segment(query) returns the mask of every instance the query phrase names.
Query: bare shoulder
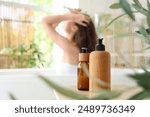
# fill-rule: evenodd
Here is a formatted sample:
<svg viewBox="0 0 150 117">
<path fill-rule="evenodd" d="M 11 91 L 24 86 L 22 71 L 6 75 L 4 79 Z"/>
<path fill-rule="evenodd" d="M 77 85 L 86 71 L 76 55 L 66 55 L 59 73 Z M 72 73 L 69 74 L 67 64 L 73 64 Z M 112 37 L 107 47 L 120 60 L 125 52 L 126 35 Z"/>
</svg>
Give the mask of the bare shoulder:
<svg viewBox="0 0 150 117">
<path fill-rule="evenodd" d="M 69 45 L 68 50 L 65 51 L 69 54 L 78 54 L 80 51 L 78 47 L 77 46 L 77 45 L 70 43 L 70 47 Z"/>
<path fill-rule="evenodd" d="M 63 61 L 68 63 L 71 64 L 78 64 L 78 61 L 79 51 L 78 47 L 74 46 L 71 46 L 73 47 L 69 47 L 71 48 L 67 50 L 69 51 L 64 51 L 64 54 Z"/>
</svg>

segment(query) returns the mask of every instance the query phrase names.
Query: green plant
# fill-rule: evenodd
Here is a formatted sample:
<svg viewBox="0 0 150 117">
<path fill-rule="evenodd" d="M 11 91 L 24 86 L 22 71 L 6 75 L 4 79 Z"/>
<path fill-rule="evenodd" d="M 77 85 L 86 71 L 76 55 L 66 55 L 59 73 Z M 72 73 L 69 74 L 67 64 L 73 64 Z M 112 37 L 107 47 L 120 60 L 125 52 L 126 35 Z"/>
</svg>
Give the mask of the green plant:
<svg viewBox="0 0 150 117">
<path fill-rule="evenodd" d="M 35 28 L 34 33 L 34 41 L 37 46 L 38 44 L 38 47 L 43 54 L 43 57 L 42 58 L 46 61 L 43 63 L 44 67 L 50 67 L 51 63 L 52 63 L 53 59 L 52 55 L 53 43 L 46 34 L 42 26 L 41 19 L 42 17 L 46 15 L 46 16 L 51 14 L 50 10 L 49 12 L 38 11 L 34 11 L 34 18 L 35 16 L 34 25 Z M 53 0 L 28 0 L 29 3 L 37 6 L 41 8 L 42 6 L 45 9 L 49 10 L 53 7 L 51 7 L 53 2 Z"/>
<path fill-rule="evenodd" d="M 39 75 L 37 76 L 48 85 L 48 86 L 53 88 L 60 93 L 68 97 L 75 99 L 86 100 L 90 100 L 88 99 L 93 100 L 91 99 L 96 100 L 105 100 L 112 99 L 120 95 L 122 93 L 118 91 L 111 91 L 111 92 L 106 90 L 102 90 L 97 93 L 97 95 L 91 98 L 88 97 L 80 93 L 70 90 L 58 85 L 55 83 L 49 80 L 47 79 L 49 78 Z"/>
<path fill-rule="evenodd" d="M 146 71 L 144 73 L 140 73 L 136 74 L 138 73 L 134 74 L 130 74 L 129 77 L 133 78 L 138 84 L 140 86 L 144 89 L 143 90 L 132 97 L 128 98 L 131 99 L 141 99 L 150 98 L 150 72 Z"/>
<path fill-rule="evenodd" d="M 136 13 L 140 13 L 144 15 L 146 17 L 147 23 L 148 28 L 145 27 L 139 24 L 136 24 L 139 26 L 139 30 L 135 32 L 138 32 L 136 33 L 140 34 L 145 37 L 147 43 L 148 42 L 149 44 L 150 38 L 149 40 L 150 30 L 149 32 L 150 24 L 150 4 L 148 0 L 147 1 L 148 10 L 147 8 L 146 10 L 138 0 L 134 0 L 131 2 L 134 2 L 130 4 L 126 1 L 128 0 L 119 0 L 119 3 L 115 3 L 110 6 L 110 8 L 114 9 L 118 9 L 122 8 L 123 9 L 125 13 L 122 14 L 115 18 L 109 23 L 108 24 L 106 27 L 107 28 L 114 22 L 118 20 L 120 18 L 126 15 L 128 15 L 131 19 L 132 20 L 135 22 L 136 22 L 135 15 Z M 134 11 L 132 10 L 133 8 L 134 10 Z"/>
<path fill-rule="evenodd" d="M 137 25 L 139 26 L 139 30 L 135 32 L 138 34 L 139 34 L 143 36 L 146 43 L 150 45 L 150 4 L 149 0 L 147 0 L 147 8 L 149 9 L 144 8 L 140 2 L 138 1 L 140 0 L 133 0 L 131 4 L 126 0 L 120 0 L 118 1 L 120 2 L 116 3 L 113 4 L 109 7 L 113 9 L 118 9 L 122 8 L 125 13 L 126 14 L 123 14 L 119 16 L 110 22 L 108 26 L 107 24 L 107 27 L 119 18 L 124 16 L 127 15 L 135 22 L 136 22 L 135 13 L 140 13 L 144 15 L 147 22 L 147 27 L 142 25 Z M 143 88 L 144 89 L 140 92 L 134 95 L 133 97 L 129 98 L 130 99 L 141 99 L 150 98 L 150 73 L 147 69 L 143 67 L 144 72 L 142 73 L 137 73 L 128 75 L 128 76 L 136 81 L 139 86 Z M 147 49 L 146 47 L 146 50 L 150 48 L 149 46 Z M 133 8 L 134 10 L 134 11 L 132 10 Z"/>
<path fill-rule="evenodd" d="M 33 40 L 28 46 L 24 44 L 20 44 L 18 47 L 14 47 L 4 48 L 1 50 L 1 53 L 9 55 L 9 56 L 13 61 L 15 64 L 14 68 L 15 67 L 20 68 L 24 68 L 39 67 L 46 67 L 48 66 L 46 62 L 43 57 L 45 53 L 41 52 L 41 51 L 38 46 Z"/>
</svg>

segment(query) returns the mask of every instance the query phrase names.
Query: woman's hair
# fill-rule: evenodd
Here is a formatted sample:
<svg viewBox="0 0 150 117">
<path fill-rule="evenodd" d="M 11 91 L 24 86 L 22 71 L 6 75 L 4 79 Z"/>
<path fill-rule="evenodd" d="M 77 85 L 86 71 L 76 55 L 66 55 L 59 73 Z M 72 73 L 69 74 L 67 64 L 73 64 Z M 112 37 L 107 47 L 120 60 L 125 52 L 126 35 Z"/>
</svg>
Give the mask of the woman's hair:
<svg viewBox="0 0 150 117">
<path fill-rule="evenodd" d="M 76 42 L 78 47 L 80 50 L 81 52 L 81 48 L 84 47 L 88 48 L 88 51 L 89 53 L 95 50 L 96 41 L 97 39 L 97 35 L 95 29 L 95 27 L 92 21 L 91 20 L 87 27 L 82 26 L 78 24 L 76 24 L 78 27 L 78 29 L 74 36 L 75 42 Z"/>
</svg>

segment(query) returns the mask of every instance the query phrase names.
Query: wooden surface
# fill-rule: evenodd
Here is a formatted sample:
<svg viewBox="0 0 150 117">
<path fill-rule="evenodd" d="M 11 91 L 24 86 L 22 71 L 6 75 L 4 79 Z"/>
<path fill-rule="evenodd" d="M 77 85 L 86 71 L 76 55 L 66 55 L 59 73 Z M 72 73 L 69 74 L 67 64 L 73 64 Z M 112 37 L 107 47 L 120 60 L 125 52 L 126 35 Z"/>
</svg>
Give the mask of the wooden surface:
<svg viewBox="0 0 150 117">
<path fill-rule="evenodd" d="M 116 91 L 115 90 L 123 92 L 121 95 L 113 99 L 114 100 L 126 100 L 130 97 L 139 92 L 142 90 L 140 87 L 133 87 L 133 88 L 125 86 L 114 86 L 113 85 L 112 90 Z M 81 91 L 77 90 L 77 88 L 73 86 L 68 86 L 70 87 L 66 87 L 66 88 L 74 91 L 78 93 L 80 93 L 84 95 L 89 97 L 90 98 L 95 96 L 98 94 L 88 91 Z M 74 100 L 61 94 L 54 90 L 55 95 L 58 101 L 59 100 Z"/>
</svg>

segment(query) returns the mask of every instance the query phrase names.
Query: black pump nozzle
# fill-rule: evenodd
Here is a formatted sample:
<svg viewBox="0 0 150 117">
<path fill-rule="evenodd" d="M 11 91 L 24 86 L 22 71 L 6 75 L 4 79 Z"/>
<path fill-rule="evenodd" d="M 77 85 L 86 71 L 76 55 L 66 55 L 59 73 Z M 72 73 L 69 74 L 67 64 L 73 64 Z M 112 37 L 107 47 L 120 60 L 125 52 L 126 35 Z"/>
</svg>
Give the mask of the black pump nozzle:
<svg viewBox="0 0 150 117">
<path fill-rule="evenodd" d="M 81 49 L 81 53 L 87 53 L 88 51 L 86 47 L 82 47 Z"/>
<path fill-rule="evenodd" d="M 95 50 L 100 51 L 105 51 L 105 47 L 102 42 L 103 38 L 98 38 L 97 43 L 95 49 Z"/>
</svg>

